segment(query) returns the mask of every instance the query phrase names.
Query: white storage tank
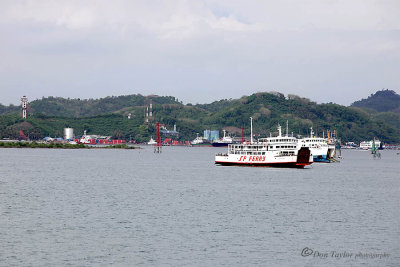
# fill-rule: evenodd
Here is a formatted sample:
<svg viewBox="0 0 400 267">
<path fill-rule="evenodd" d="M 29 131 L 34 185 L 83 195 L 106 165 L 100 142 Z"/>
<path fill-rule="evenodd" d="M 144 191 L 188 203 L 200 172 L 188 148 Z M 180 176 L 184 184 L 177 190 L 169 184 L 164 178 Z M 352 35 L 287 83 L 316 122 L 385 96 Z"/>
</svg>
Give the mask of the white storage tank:
<svg viewBox="0 0 400 267">
<path fill-rule="evenodd" d="M 74 139 L 74 137 L 73 128 L 64 128 L 64 140 L 67 140 Z"/>
</svg>

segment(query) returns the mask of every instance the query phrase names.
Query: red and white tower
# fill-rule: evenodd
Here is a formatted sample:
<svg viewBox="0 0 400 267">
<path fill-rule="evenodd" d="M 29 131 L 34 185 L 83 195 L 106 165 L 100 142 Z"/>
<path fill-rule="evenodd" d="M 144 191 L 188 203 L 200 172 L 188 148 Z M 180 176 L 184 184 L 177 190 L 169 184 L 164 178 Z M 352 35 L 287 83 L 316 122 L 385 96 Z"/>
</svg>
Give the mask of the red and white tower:
<svg viewBox="0 0 400 267">
<path fill-rule="evenodd" d="M 28 98 L 25 96 L 24 95 L 21 99 L 22 111 L 22 118 L 25 119 L 26 119 L 27 115 L 27 108 Z"/>
</svg>

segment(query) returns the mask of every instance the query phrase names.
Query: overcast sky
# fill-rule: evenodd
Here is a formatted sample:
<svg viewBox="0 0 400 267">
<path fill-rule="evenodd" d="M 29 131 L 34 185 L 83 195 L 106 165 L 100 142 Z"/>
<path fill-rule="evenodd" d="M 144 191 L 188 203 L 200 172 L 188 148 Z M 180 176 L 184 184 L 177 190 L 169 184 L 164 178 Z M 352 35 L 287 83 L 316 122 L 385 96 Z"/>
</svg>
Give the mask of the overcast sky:
<svg viewBox="0 0 400 267">
<path fill-rule="evenodd" d="M 304 0 L 300 1 L 238 0 L 154 0 L 53 1 L 41 0 L 28 1 L 0 0 L 0 104 L 18 104 L 21 96 L 26 95 L 32 100 L 46 96 L 56 96 L 76 98 L 98 98 L 110 95 L 135 94 L 173 95 L 185 103 L 207 103 L 215 100 L 239 97 L 261 91 L 276 91 L 300 95 L 318 102 L 332 102 L 347 105 L 383 88 L 388 88 L 400 93 L 400 0 L 394 0 Z"/>
</svg>

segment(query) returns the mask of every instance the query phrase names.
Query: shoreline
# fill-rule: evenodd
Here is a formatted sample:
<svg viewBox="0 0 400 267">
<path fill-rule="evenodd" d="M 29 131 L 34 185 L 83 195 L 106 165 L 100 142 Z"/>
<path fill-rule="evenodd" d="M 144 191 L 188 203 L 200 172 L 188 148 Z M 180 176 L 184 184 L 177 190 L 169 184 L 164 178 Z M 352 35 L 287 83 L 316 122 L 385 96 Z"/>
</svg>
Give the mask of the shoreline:
<svg viewBox="0 0 400 267">
<path fill-rule="evenodd" d="M 0 149 L 3 148 L 28 148 L 37 149 L 35 148 L 44 149 L 142 149 L 138 146 L 131 146 L 124 144 L 108 145 L 100 146 L 96 146 L 81 144 L 74 144 L 52 143 L 47 143 L 27 142 L 0 142 Z"/>
</svg>

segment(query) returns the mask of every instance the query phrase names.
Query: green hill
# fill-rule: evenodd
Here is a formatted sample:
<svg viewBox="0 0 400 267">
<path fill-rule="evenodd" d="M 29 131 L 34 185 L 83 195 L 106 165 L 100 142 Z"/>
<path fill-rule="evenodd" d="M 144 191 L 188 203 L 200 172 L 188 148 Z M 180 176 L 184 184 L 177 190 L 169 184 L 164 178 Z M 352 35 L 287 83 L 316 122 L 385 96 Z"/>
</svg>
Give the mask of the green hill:
<svg viewBox="0 0 400 267">
<path fill-rule="evenodd" d="M 351 106 L 370 109 L 380 112 L 389 112 L 400 113 L 400 96 L 395 91 L 386 89 L 386 90 L 377 91 L 375 94 L 371 94 L 368 98 L 364 99 L 354 102 Z"/>
<path fill-rule="evenodd" d="M 17 113 L 18 112 L 22 109 L 21 108 L 20 106 L 9 105 L 11 106 L 5 106 L 1 104 L 0 105 L 0 115 L 5 114 Z"/>
<path fill-rule="evenodd" d="M 283 126 L 289 121 L 289 132 L 298 135 L 307 135 L 311 126 L 318 135 L 322 136 L 322 130 L 337 130 L 342 141 L 350 141 L 359 142 L 363 140 L 369 140 L 375 137 L 388 143 L 400 143 L 400 134 L 399 119 L 391 113 L 376 115 L 357 107 L 347 107 L 335 104 L 318 104 L 308 99 L 293 95 L 285 96 L 279 93 L 269 93 L 261 92 L 238 99 L 220 100 L 209 104 L 195 105 L 190 104 L 184 105 L 173 97 L 167 97 L 132 95 L 116 97 L 110 97 L 94 100 L 67 99 L 50 97 L 30 102 L 30 115 L 27 120 L 23 121 L 18 113 L 10 113 L 10 107 L 4 107 L 9 112 L 0 116 L 0 138 L 8 137 L 13 138 L 18 137 L 20 129 L 31 138 L 41 138 L 45 136 L 62 136 L 63 127 L 71 127 L 75 129 L 75 135 L 81 135 L 85 129 L 89 134 L 110 135 L 116 138 L 133 139 L 139 141 L 147 141 L 151 136 L 155 137 L 155 127 L 154 122 L 160 121 L 170 130 L 176 123 L 180 136 L 180 140 L 193 140 L 198 132 L 202 134 L 204 129 L 226 129 L 240 137 L 240 127 L 244 126 L 249 136 L 249 117 L 254 117 L 254 132 L 263 136 L 276 133 L 276 127 L 279 122 Z M 153 102 L 153 123 L 145 124 L 144 119 L 145 108 L 151 98 Z M 127 118 L 127 113 L 131 113 L 131 119 Z"/>
<path fill-rule="evenodd" d="M 49 116 L 66 117 L 84 117 L 101 115 L 123 111 L 126 108 L 142 106 L 143 107 L 149 104 L 151 98 L 154 104 L 180 104 L 175 97 L 169 96 L 158 96 L 154 95 L 148 96 L 143 96 L 139 94 L 134 95 L 112 96 L 98 99 L 67 99 L 59 97 L 52 97 L 52 96 L 29 102 L 29 114 L 40 114 Z M 20 110 L 20 107 L 10 106 L 8 107 L 0 105 L 0 115 L 14 113 Z"/>
</svg>

